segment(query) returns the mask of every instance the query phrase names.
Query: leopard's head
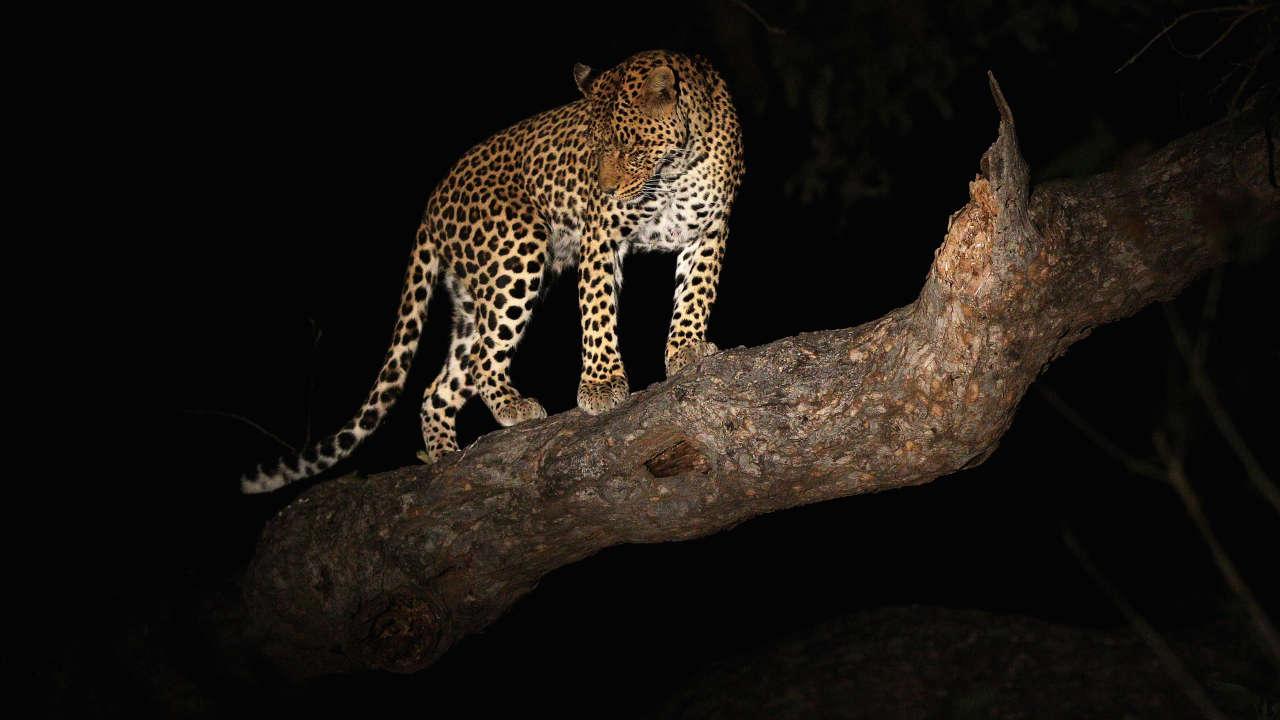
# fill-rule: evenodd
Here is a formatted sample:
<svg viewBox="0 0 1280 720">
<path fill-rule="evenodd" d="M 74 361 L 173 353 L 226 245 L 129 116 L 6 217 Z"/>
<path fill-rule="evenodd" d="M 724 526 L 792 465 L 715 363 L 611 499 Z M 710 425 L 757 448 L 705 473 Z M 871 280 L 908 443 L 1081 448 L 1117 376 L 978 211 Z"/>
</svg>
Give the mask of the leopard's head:
<svg viewBox="0 0 1280 720">
<path fill-rule="evenodd" d="M 661 53 L 644 53 L 633 57 L 622 64 L 598 75 L 585 65 L 574 65 L 574 77 L 591 110 L 590 130 L 591 155 L 600 189 L 607 194 L 626 201 L 656 190 L 663 178 L 678 173 L 689 142 L 689 125 L 687 115 L 680 101 L 680 81 L 666 56 Z"/>
</svg>

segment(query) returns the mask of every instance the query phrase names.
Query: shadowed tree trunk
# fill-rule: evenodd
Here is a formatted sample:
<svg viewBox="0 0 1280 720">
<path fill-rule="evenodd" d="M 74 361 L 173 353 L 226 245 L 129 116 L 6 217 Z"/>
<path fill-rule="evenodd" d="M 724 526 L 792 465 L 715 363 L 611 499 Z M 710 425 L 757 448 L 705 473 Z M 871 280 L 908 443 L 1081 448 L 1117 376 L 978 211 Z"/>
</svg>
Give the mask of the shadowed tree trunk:
<svg viewBox="0 0 1280 720">
<path fill-rule="evenodd" d="M 547 573 L 613 545 L 688 539 L 717 532 L 758 514 L 844 496 L 918 484 L 981 462 L 994 451 L 1027 388 L 1050 361 L 1099 325 L 1131 315 L 1148 303 L 1172 297 L 1205 269 L 1225 259 L 1234 228 L 1255 229 L 1280 217 L 1280 193 L 1274 185 L 1275 152 L 1263 127 L 1276 119 L 1258 108 L 1175 141 L 1137 166 L 1080 180 L 1047 183 L 1030 192 L 1027 167 L 1017 147 L 1012 114 L 992 79 L 1000 120 L 998 138 L 981 160 L 981 173 L 969 183 L 970 201 L 954 215 L 916 301 L 856 328 L 799 335 L 756 348 L 737 348 L 712 356 L 633 396 L 621 408 L 595 418 L 576 410 L 493 433 L 431 466 L 410 467 L 369 478 L 321 482 L 285 509 L 267 526 L 245 580 L 245 600 L 266 654 L 296 675 L 374 668 L 405 672 L 425 668 L 460 638 L 493 622 Z"/>
</svg>

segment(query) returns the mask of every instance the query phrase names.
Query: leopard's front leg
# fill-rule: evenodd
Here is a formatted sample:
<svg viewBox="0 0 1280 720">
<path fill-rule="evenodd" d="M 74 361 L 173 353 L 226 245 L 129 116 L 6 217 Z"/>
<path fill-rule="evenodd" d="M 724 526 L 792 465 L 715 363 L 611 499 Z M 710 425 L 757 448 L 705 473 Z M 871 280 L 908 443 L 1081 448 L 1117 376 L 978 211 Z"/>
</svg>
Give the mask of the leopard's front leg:
<svg viewBox="0 0 1280 720">
<path fill-rule="evenodd" d="M 578 406 L 590 414 L 596 414 L 616 407 L 626 400 L 629 394 L 629 385 L 618 347 L 617 326 L 618 291 L 615 273 L 621 267 L 617 243 L 609 238 L 600 223 L 590 223 L 583 240 L 578 269 L 578 286 L 582 333 L 582 372 L 578 394 Z"/>
<path fill-rule="evenodd" d="M 709 314 L 716 297 L 716 291 L 728 227 L 720 220 L 706 230 L 699 241 L 684 248 L 678 256 L 674 307 L 665 354 L 666 375 L 670 377 L 698 359 L 717 352 L 718 348 L 706 339 L 706 327 Z"/>
</svg>

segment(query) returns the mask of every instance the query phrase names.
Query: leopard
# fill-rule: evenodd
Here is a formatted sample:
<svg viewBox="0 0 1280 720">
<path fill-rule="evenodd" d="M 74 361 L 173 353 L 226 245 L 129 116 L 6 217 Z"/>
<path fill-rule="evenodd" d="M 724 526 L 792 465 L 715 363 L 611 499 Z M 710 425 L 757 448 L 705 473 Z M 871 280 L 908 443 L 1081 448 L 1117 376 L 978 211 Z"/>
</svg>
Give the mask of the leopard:
<svg viewBox="0 0 1280 720">
<path fill-rule="evenodd" d="M 508 426 L 547 417 L 543 404 L 513 388 L 508 368 L 537 302 L 553 279 L 576 267 L 581 336 L 581 367 L 576 406 L 593 415 L 611 411 L 628 400 L 631 386 L 619 351 L 618 312 L 624 258 L 639 251 L 676 253 L 674 305 L 663 356 L 668 378 L 719 350 L 706 336 L 728 238 L 728 220 L 744 174 L 742 130 L 726 81 L 705 57 L 663 50 L 636 53 L 606 71 L 575 63 L 571 72 L 581 98 L 527 118 L 477 144 L 459 158 L 430 194 L 415 237 L 391 341 L 373 387 L 356 415 L 339 430 L 301 452 L 255 468 L 240 479 L 243 494 L 265 493 L 323 472 L 347 457 L 379 427 L 401 394 L 425 326 L 428 305 L 438 283 L 448 289 L 452 308 L 451 337 L 444 366 L 426 389 L 420 413 L 424 461 L 431 463 L 459 449 L 454 422 L 466 402 L 478 394 L 500 426 Z"/>
</svg>

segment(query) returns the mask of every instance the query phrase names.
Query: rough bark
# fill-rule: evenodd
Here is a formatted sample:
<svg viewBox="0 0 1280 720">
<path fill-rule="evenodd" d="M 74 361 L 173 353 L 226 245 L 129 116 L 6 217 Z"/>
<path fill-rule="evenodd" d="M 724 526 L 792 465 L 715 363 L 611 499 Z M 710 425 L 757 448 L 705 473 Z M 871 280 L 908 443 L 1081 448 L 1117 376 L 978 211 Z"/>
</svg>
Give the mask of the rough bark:
<svg viewBox="0 0 1280 720">
<path fill-rule="evenodd" d="M 1128 316 L 1152 301 L 1170 298 L 1205 269 L 1225 258 L 1234 227 L 1256 228 L 1280 217 L 1280 192 L 1271 184 L 1275 158 L 1263 128 L 1276 120 L 1259 110 L 1214 125 L 1166 146 L 1138 166 L 1080 180 L 1046 183 L 1030 193 L 1027 167 L 1017 146 L 1012 115 L 993 79 L 992 88 L 1001 115 L 998 138 L 981 160 L 981 173 L 969 183 L 970 201 L 953 216 L 917 301 L 857 328 L 802 334 L 759 347 L 725 350 L 637 394 L 617 410 L 593 418 L 577 410 L 492 433 L 434 465 L 405 468 L 378 476 L 322 482 L 284 509 L 266 528 L 245 580 L 245 599 L 267 654 L 289 672 L 302 675 L 369 668 L 407 672 L 426 667 L 462 637 L 491 623 L 547 573 L 615 544 L 680 540 L 715 533 L 759 514 L 834 498 L 918 484 L 981 462 L 992 453 L 1029 385 L 1048 363 L 1099 325 Z"/>
</svg>

